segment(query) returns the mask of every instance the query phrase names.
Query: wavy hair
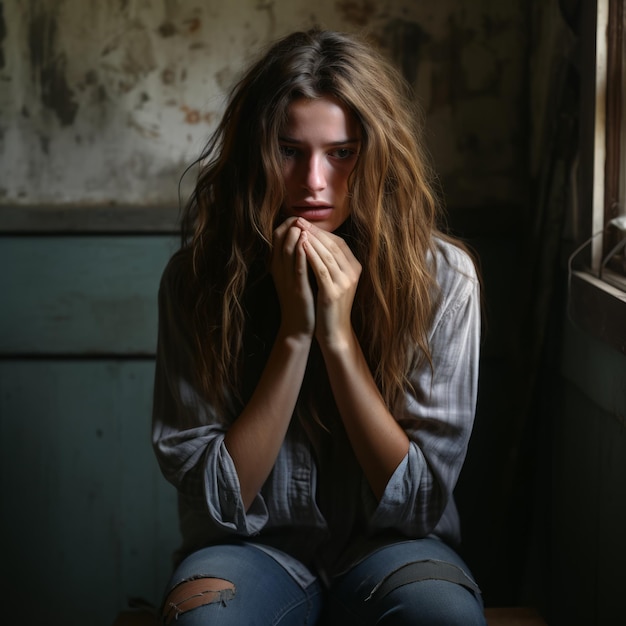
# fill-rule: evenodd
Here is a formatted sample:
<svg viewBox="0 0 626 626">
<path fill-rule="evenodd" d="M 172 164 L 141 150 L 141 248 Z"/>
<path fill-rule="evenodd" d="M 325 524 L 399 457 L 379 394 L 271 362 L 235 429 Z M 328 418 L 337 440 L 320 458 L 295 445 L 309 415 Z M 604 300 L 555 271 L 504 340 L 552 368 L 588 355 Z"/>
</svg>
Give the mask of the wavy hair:
<svg viewBox="0 0 626 626">
<path fill-rule="evenodd" d="M 351 216 L 341 231 L 363 268 L 353 308 L 353 325 L 382 396 L 390 408 L 398 402 L 408 382 L 408 372 L 421 358 L 432 364 L 427 335 L 436 298 L 433 238 L 437 235 L 438 201 L 420 137 L 420 118 L 405 82 L 396 70 L 369 44 L 351 35 L 314 29 L 292 34 L 275 43 L 243 76 L 232 91 L 223 117 L 201 157 L 201 170 L 193 193 L 183 215 L 183 246 L 177 257 L 181 309 L 194 351 L 196 386 L 217 407 L 224 407 L 231 397 L 240 395 L 244 337 L 253 305 L 247 305 L 254 281 L 267 274 L 273 231 L 279 221 L 284 194 L 278 136 L 287 119 L 289 105 L 296 99 L 332 96 L 343 102 L 356 118 L 362 130 L 362 148 L 349 182 Z"/>
</svg>

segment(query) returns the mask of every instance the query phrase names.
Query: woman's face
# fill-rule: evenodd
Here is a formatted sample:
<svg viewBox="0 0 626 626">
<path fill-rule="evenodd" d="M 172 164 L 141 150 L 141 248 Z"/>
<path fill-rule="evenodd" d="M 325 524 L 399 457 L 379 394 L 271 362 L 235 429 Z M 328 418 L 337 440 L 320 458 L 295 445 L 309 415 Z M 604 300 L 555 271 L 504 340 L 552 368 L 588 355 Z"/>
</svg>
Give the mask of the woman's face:
<svg viewBox="0 0 626 626">
<path fill-rule="evenodd" d="M 297 99 L 289 105 L 287 122 L 279 137 L 279 143 L 283 165 L 282 169 L 286 191 L 283 209 L 284 217 L 301 216 L 327 231 L 335 231 L 350 215 L 350 202 L 348 190 L 348 179 L 356 164 L 361 144 L 361 129 L 352 113 L 337 99 L 327 96 L 316 99 Z"/>
</svg>

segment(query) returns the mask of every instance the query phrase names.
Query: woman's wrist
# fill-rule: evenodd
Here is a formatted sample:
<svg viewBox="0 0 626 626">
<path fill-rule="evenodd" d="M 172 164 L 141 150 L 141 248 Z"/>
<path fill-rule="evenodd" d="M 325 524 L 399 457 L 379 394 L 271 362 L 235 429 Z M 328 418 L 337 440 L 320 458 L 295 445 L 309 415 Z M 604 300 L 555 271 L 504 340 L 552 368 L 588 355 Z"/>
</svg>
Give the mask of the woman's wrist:
<svg viewBox="0 0 626 626">
<path fill-rule="evenodd" d="M 288 346 L 294 349 L 303 349 L 309 352 L 313 337 L 313 333 L 291 329 L 281 326 L 277 336 L 277 341 L 280 341 L 284 343 Z"/>
<path fill-rule="evenodd" d="M 342 358 L 348 356 L 359 347 L 359 342 L 354 332 L 351 328 L 348 333 L 337 333 L 332 336 L 320 337 L 316 337 L 321 350 L 325 358 L 329 357 Z"/>
</svg>

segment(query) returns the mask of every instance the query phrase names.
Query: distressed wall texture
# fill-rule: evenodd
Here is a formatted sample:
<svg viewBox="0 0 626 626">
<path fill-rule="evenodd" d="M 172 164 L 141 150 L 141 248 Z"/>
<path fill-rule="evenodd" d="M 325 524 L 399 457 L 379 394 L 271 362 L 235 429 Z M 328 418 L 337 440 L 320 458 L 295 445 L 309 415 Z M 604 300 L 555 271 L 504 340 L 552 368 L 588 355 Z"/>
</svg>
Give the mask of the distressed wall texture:
<svg viewBox="0 0 626 626">
<path fill-rule="evenodd" d="M 318 24 L 330 28 L 369 33 L 398 65 L 412 84 L 425 113 L 429 146 L 443 183 L 449 205 L 459 207 L 518 203 L 525 187 L 525 138 L 527 21 L 524 1 L 465 0 L 353 0 L 204 0 L 5 0 L 0 6 L 0 205 L 124 204 L 145 205 L 177 203 L 177 183 L 184 169 L 197 155 L 221 113 L 226 92 L 245 62 L 265 43 L 292 30 Z"/>
</svg>

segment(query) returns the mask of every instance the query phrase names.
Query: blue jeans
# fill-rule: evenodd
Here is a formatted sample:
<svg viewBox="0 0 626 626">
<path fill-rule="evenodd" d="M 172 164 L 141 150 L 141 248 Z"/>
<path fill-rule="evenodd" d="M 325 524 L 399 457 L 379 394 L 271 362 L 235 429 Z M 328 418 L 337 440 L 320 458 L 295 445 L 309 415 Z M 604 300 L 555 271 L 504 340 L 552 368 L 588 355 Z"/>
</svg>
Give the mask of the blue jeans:
<svg viewBox="0 0 626 626">
<path fill-rule="evenodd" d="M 166 622 L 179 626 L 205 626 L 218 624 L 222 626 L 384 626 L 436 626 L 485 626 L 481 597 L 467 567 L 453 550 L 439 540 L 427 538 L 400 542 L 377 549 L 349 570 L 332 581 L 329 589 L 325 589 L 318 580 L 304 589 L 272 557 L 250 545 L 230 544 L 207 547 L 187 557 L 176 570 L 170 582 L 163 612 Z M 207 583 L 208 577 L 218 578 L 223 585 L 217 590 Z"/>
</svg>

